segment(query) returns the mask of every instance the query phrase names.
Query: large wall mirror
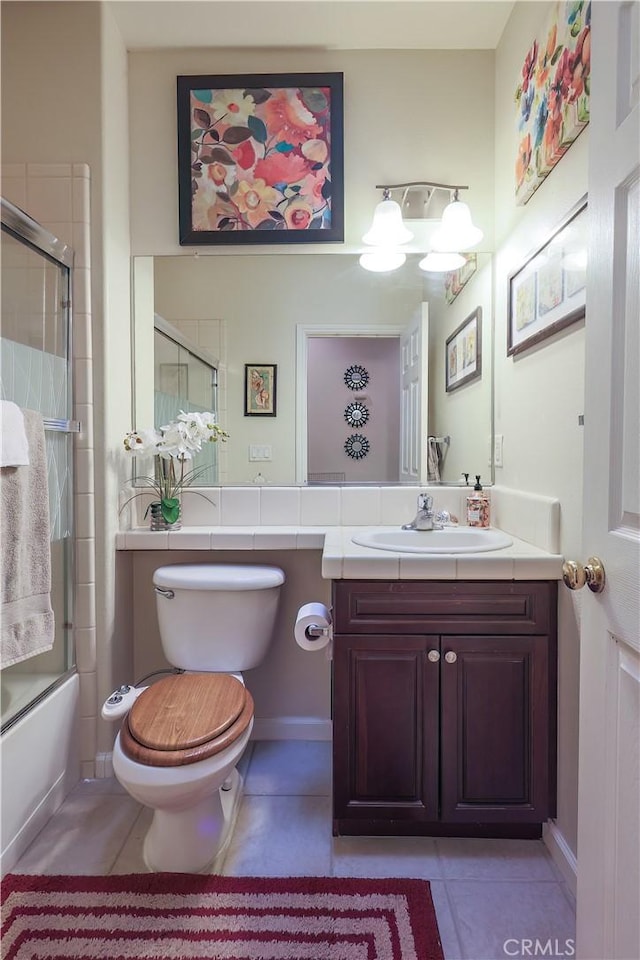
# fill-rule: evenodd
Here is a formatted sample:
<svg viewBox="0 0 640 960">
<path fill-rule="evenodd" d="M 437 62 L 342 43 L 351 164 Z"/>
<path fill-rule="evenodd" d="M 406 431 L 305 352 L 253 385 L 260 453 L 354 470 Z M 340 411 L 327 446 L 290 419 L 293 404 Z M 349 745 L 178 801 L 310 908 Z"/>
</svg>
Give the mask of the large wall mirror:
<svg viewBox="0 0 640 960">
<path fill-rule="evenodd" d="M 153 425 L 158 417 L 158 394 L 173 388 L 187 396 L 189 371 L 182 361 L 159 363 L 157 327 L 175 337 L 176 347 L 204 357 L 215 366 L 217 387 L 212 399 L 222 426 L 230 433 L 229 441 L 218 449 L 212 473 L 202 484 L 391 483 L 458 483 L 465 472 L 491 482 L 492 394 L 492 318 L 490 254 L 477 254 L 477 270 L 460 291 L 445 289 L 444 276 L 420 272 L 417 255 L 408 257 L 404 266 L 391 274 L 375 274 L 361 269 L 356 254 L 237 254 L 134 257 L 134 421 L 138 429 Z"/>
</svg>

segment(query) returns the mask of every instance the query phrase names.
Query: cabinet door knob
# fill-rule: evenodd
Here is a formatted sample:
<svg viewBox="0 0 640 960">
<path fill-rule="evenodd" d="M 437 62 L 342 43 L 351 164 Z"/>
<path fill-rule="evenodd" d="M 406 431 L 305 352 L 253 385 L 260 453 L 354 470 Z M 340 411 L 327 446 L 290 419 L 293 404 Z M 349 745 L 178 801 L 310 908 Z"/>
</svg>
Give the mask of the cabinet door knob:
<svg viewBox="0 0 640 960">
<path fill-rule="evenodd" d="M 434 663 L 440 661 L 440 652 L 435 649 L 430 649 L 427 655 L 430 662 Z"/>
<path fill-rule="evenodd" d="M 447 663 L 455 663 L 457 660 L 457 654 L 453 651 L 446 651 L 444 658 Z"/>
<path fill-rule="evenodd" d="M 570 590 L 579 590 L 586 584 L 592 592 L 599 593 L 604 590 L 606 578 L 602 561 L 597 557 L 588 557 L 588 562 L 583 566 L 577 561 L 565 561 L 563 565 L 563 581 Z"/>
</svg>

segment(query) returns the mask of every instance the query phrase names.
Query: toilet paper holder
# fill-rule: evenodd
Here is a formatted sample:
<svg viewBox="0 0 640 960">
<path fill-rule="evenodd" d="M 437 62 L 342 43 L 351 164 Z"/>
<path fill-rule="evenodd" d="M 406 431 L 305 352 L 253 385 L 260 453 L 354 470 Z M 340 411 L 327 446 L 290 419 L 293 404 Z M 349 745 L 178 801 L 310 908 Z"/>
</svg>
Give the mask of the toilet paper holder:
<svg viewBox="0 0 640 960">
<path fill-rule="evenodd" d="M 325 626 L 321 626 L 313 624 L 309 624 L 304 631 L 308 639 L 317 639 L 326 637 L 331 640 L 333 637 L 332 623 Z"/>
</svg>

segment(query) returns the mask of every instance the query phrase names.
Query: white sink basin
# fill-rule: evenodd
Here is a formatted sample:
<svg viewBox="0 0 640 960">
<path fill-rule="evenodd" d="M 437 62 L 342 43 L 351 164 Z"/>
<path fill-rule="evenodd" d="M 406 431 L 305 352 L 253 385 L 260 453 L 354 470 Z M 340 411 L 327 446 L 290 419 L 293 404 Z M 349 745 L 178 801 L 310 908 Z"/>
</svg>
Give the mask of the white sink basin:
<svg viewBox="0 0 640 960">
<path fill-rule="evenodd" d="M 357 545 L 388 551 L 417 554 L 449 554 L 486 552 L 500 549 L 512 545 L 512 539 L 501 531 L 489 528 L 463 527 L 447 527 L 441 530 L 430 531 L 375 529 L 364 531 L 353 536 L 352 541 Z"/>
</svg>

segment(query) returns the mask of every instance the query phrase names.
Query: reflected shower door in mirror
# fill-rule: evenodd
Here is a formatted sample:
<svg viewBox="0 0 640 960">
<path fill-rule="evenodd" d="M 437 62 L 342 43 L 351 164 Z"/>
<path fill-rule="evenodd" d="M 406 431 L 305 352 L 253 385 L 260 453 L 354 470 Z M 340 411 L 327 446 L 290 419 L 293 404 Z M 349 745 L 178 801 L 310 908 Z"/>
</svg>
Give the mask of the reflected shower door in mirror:
<svg viewBox="0 0 640 960">
<path fill-rule="evenodd" d="M 152 423 L 154 387 L 154 313 L 160 314 L 188 341 L 218 357 L 218 420 L 231 436 L 220 452 L 219 482 L 234 484 L 261 482 L 277 485 L 308 483 L 310 474 L 345 475 L 345 480 L 327 478 L 325 482 L 366 483 L 437 482 L 437 474 L 427 473 L 428 436 L 452 438 L 449 446 L 441 450 L 439 482 L 458 483 L 462 473 L 481 473 L 490 483 L 492 476 L 487 463 L 492 431 L 492 321 L 490 256 L 478 254 L 478 270 L 451 303 L 445 296 L 444 275 L 425 274 L 418 269 L 419 255 L 408 256 L 405 266 L 392 274 L 373 274 L 360 268 L 356 254 L 228 254 L 216 250 L 216 254 L 134 258 L 134 390 L 137 424 Z M 312 339 L 355 339 L 355 335 L 387 344 L 384 379 L 399 378 L 399 413 L 393 413 L 391 400 L 371 394 L 382 381 L 383 373 L 363 385 L 357 368 L 373 363 L 355 348 L 342 358 L 342 369 L 330 372 L 323 357 L 308 358 L 307 349 Z M 482 309 L 482 377 L 448 394 L 445 383 L 445 344 L 452 331 L 479 305 Z M 278 370 L 278 415 L 266 418 L 244 417 L 244 371 L 246 363 L 275 364 Z M 335 434 L 333 455 L 310 458 L 309 435 L 318 436 L 321 431 Z M 313 401 L 314 425 L 307 426 L 309 378 L 319 379 L 326 398 Z M 374 429 L 394 418 L 397 426 L 374 444 Z M 411 324 L 425 319 L 428 308 L 428 332 L 410 334 Z M 343 379 L 351 367 L 356 368 L 353 391 Z M 327 404 L 339 397 L 342 407 L 329 415 Z M 384 467 L 366 474 L 379 455 Z M 414 382 L 418 373 L 423 381 L 419 389 Z M 360 397 L 372 397 L 370 408 Z"/>
<path fill-rule="evenodd" d="M 202 347 L 193 343 L 181 333 L 179 329 L 156 314 L 154 321 L 154 426 L 159 427 L 175 419 L 182 412 L 211 412 L 218 418 L 218 359 Z M 220 480 L 219 460 L 221 453 L 219 444 L 207 443 L 193 459 L 190 468 L 197 472 L 199 485 L 206 486 L 217 485 Z"/>
</svg>

